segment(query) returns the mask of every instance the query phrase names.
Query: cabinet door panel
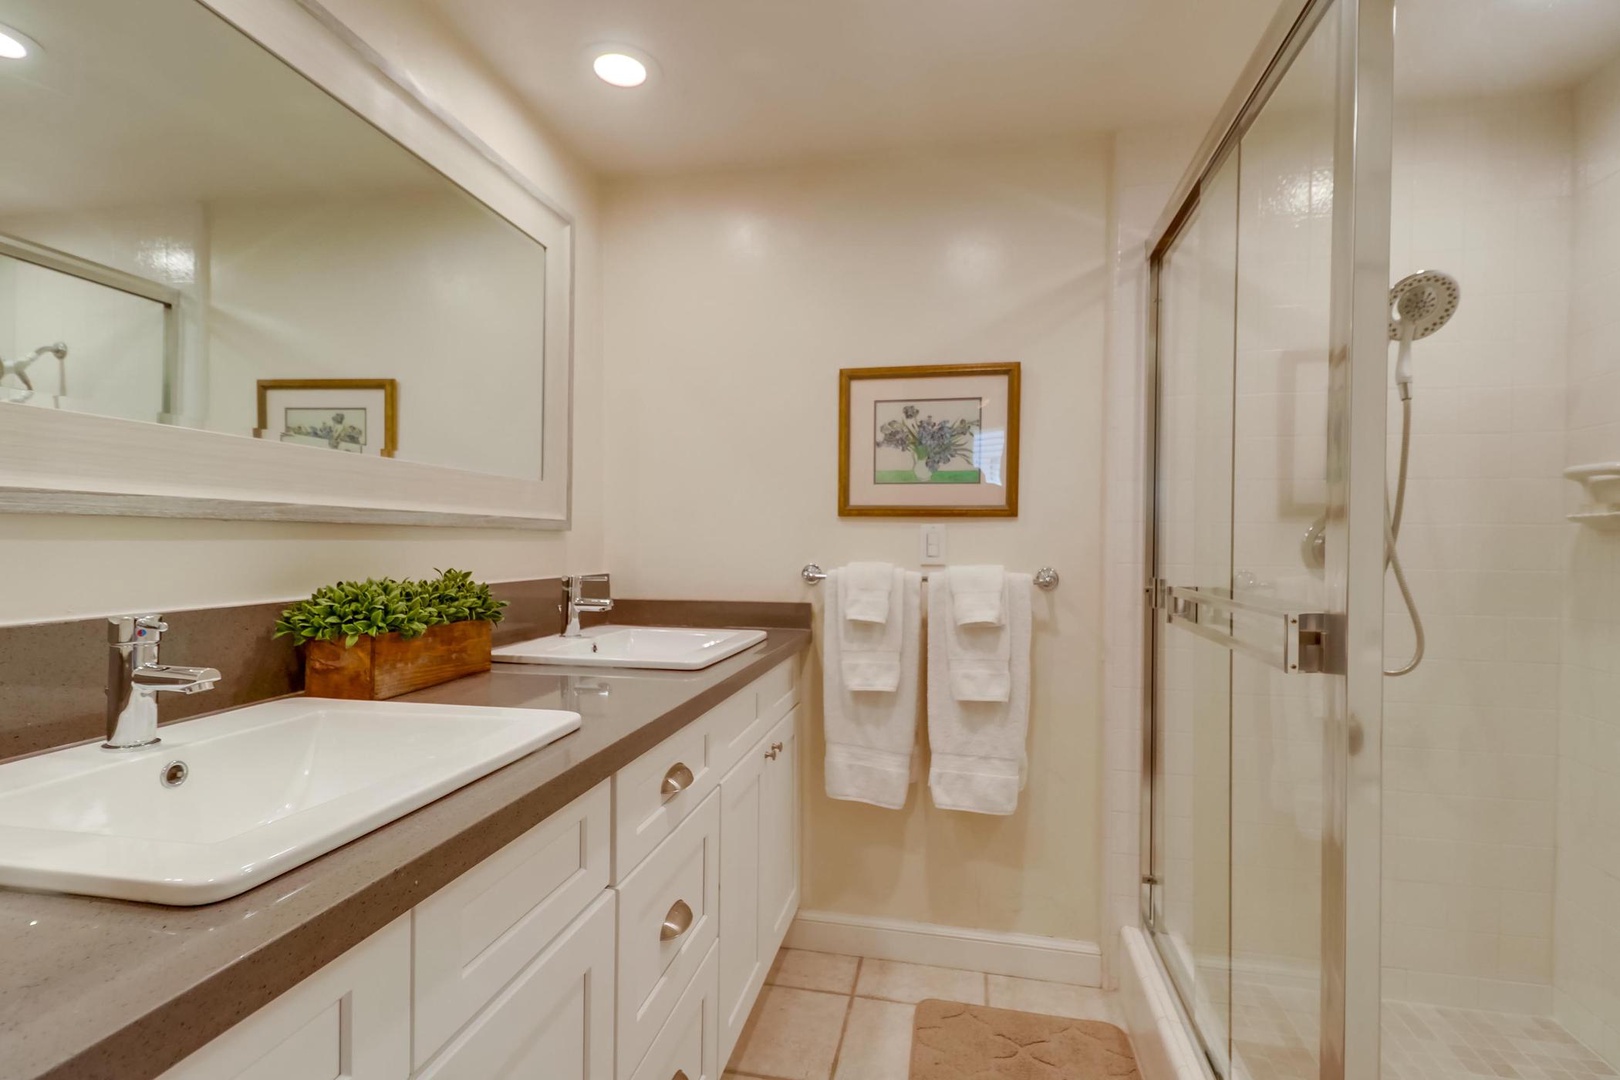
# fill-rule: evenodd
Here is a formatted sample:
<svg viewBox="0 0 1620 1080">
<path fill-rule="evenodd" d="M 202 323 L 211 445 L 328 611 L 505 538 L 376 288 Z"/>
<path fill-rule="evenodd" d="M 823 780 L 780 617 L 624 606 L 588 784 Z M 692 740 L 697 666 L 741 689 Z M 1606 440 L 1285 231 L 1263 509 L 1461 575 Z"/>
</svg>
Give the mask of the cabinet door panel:
<svg viewBox="0 0 1620 1080">
<path fill-rule="evenodd" d="M 615 902 L 613 892 L 607 891 L 526 968 L 419 1074 L 419 1080 L 609 1080 L 613 1077 L 614 1045 L 613 1031 Z"/>
<path fill-rule="evenodd" d="M 721 782 L 721 859 L 719 971 L 720 1043 L 722 1058 L 728 1059 L 766 976 L 772 958 L 765 953 L 760 928 L 760 856 L 763 785 L 766 771 L 768 742 L 761 740 L 748 750 Z"/>
<path fill-rule="evenodd" d="M 795 708 L 775 726 L 765 740 L 776 756 L 766 761 L 760 812 L 760 881 L 759 892 L 760 932 L 768 963 L 781 943 L 798 908 L 800 879 L 799 856 L 799 830 L 796 729 L 799 710 Z"/>
<path fill-rule="evenodd" d="M 409 1073 L 410 933 L 408 914 L 362 942 L 163 1074 L 159 1080 L 280 1080 L 292 1076 L 315 1079 L 342 1077 L 346 1080 L 404 1080 Z"/>
</svg>

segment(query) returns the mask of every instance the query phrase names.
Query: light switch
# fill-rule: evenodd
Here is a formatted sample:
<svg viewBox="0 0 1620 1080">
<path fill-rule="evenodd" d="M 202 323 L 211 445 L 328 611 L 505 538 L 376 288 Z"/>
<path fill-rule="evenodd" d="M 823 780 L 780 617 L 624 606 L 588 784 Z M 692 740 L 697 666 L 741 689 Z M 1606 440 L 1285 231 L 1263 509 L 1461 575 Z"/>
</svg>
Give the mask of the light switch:
<svg viewBox="0 0 1620 1080">
<path fill-rule="evenodd" d="M 920 543 L 920 564 L 925 565 L 944 565 L 946 561 L 946 526 L 942 524 L 926 524 L 921 526 Z"/>
</svg>

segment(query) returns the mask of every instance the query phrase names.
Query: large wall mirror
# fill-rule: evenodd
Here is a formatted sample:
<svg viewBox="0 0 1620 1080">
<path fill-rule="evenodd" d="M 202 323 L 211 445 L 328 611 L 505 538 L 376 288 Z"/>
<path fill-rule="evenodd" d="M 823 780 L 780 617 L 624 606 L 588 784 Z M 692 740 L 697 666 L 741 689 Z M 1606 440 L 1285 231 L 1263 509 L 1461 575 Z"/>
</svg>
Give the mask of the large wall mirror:
<svg viewBox="0 0 1620 1080">
<path fill-rule="evenodd" d="M 0 64 L 6 167 L 0 171 L 0 509 L 561 527 L 567 519 L 571 274 L 568 219 L 533 186 L 312 2 L 277 0 L 0 0 L 0 22 L 31 38 L 31 56 Z"/>
</svg>

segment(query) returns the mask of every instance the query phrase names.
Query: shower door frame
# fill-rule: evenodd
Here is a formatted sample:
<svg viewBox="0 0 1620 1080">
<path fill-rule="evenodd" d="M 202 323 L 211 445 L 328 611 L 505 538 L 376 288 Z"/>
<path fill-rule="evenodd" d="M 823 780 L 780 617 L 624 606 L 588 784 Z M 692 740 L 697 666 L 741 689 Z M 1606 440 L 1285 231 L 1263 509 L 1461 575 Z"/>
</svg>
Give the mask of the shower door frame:
<svg viewBox="0 0 1620 1080">
<path fill-rule="evenodd" d="M 1325 741 L 1321 890 L 1321 1080 L 1377 1080 L 1380 1074 L 1381 869 L 1384 538 L 1388 345 L 1387 337 L 1393 120 L 1395 0 L 1284 0 L 1159 220 L 1148 244 L 1149 279 L 1144 418 L 1145 568 L 1140 918 L 1145 928 L 1155 929 L 1154 774 L 1156 746 L 1157 636 L 1165 624 L 1155 610 L 1158 513 L 1159 327 L 1161 271 L 1174 242 L 1195 215 L 1203 187 L 1239 143 L 1316 29 L 1328 18 L 1338 22 L 1338 49 L 1329 349 L 1326 568 L 1328 674 L 1336 676 Z"/>
</svg>

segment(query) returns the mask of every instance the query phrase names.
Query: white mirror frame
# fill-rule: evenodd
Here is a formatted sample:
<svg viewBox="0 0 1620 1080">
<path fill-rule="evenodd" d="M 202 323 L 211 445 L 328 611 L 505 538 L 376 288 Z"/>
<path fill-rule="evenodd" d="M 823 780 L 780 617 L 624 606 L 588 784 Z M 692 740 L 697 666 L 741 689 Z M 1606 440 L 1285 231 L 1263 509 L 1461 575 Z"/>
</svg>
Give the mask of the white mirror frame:
<svg viewBox="0 0 1620 1080">
<path fill-rule="evenodd" d="M 27 406 L 0 404 L 0 512 L 567 529 L 571 513 L 573 219 L 518 171 L 314 0 L 198 0 L 546 247 L 542 477 L 522 480 L 394 459 L 344 454 L 221 433 Z"/>
</svg>

